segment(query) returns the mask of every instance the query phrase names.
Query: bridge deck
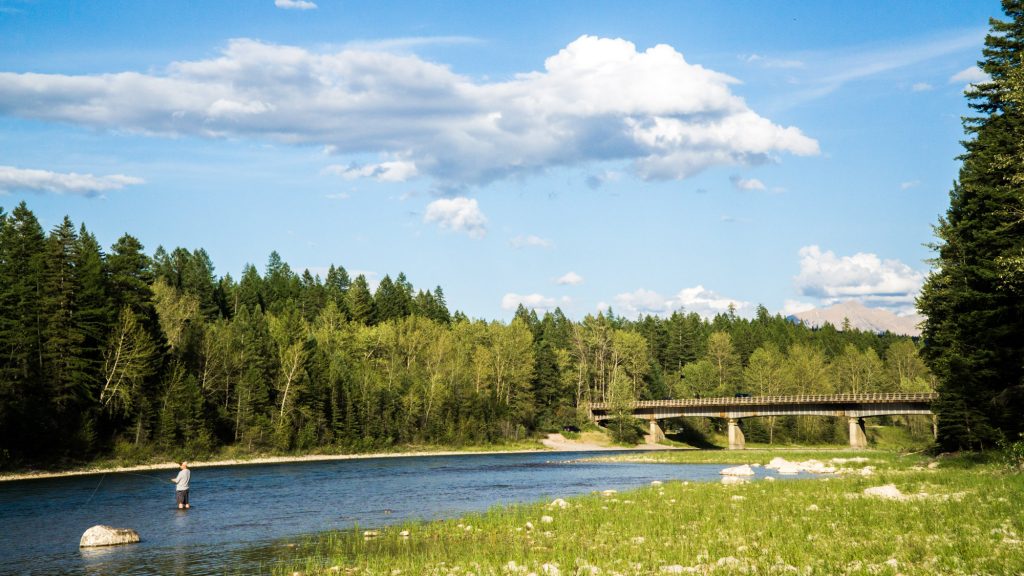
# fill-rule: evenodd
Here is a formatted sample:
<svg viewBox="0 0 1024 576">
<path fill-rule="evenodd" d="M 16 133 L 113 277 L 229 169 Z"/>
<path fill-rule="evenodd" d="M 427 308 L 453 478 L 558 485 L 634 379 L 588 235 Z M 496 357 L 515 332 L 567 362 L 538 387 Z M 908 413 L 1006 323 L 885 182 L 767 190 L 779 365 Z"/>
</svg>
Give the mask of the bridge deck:
<svg viewBox="0 0 1024 576">
<path fill-rule="evenodd" d="M 731 397 L 639 401 L 631 404 L 631 409 L 654 408 L 674 408 L 720 406 L 738 407 L 773 404 L 797 405 L 844 404 L 854 403 L 871 404 L 901 402 L 931 402 L 938 398 L 938 393 L 880 393 L 858 394 L 806 395 L 772 396 Z M 611 410 L 611 404 L 606 402 L 589 403 L 590 410 Z"/>
</svg>

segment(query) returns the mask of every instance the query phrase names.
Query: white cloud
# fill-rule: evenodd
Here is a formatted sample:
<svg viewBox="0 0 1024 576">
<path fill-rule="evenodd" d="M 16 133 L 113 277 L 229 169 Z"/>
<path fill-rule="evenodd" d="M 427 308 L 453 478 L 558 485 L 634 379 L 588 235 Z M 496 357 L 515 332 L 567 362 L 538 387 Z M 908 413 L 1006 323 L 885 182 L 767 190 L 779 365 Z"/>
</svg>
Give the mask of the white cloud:
<svg viewBox="0 0 1024 576">
<path fill-rule="evenodd" d="M 615 313 L 629 318 L 645 315 L 667 316 L 678 310 L 696 313 L 706 318 L 711 318 L 718 314 L 728 312 L 730 304 L 737 314 L 748 316 L 752 314 L 754 307 L 751 303 L 726 297 L 705 288 L 700 284 L 694 287 L 681 289 L 674 297 L 663 297 L 659 293 L 641 288 L 632 292 L 619 294 L 613 299 Z"/>
<path fill-rule="evenodd" d="M 407 161 L 386 161 L 381 163 L 362 165 L 331 165 L 324 169 L 324 172 L 338 175 L 348 180 L 360 178 L 372 178 L 384 182 L 403 182 L 416 176 L 418 172 L 415 163 Z"/>
<path fill-rule="evenodd" d="M 889 308 L 903 312 L 912 309 L 925 277 L 924 273 L 915 270 L 896 259 L 883 260 L 873 253 L 858 253 L 851 256 L 838 256 L 831 251 L 823 251 L 816 245 L 800 248 L 800 273 L 793 279 L 802 295 L 818 298 L 828 305 L 847 300 L 858 300 L 866 305 Z"/>
<path fill-rule="evenodd" d="M 957 83 L 976 84 L 990 81 L 989 75 L 976 66 L 971 66 L 957 73 L 950 77 L 949 83 Z"/>
<path fill-rule="evenodd" d="M 730 92 L 735 78 L 686 61 L 682 54 L 664 43 L 640 52 L 627 40 L 582 36 L 545 61 L 543 70 L 519 73 L 501 81 L 479 80 L 453 72 L 448 66 L 385 50 L 347 47 L 328 53 L 246 39 L 232 40 L 217 58 L 176 62 L 156 73 L 123 72 L 92 75 L 0 73 L 0 114 L 153 135 L 256 139 L 295 145 L 315 145 L 339 155 L 376 154 L 400 158 L 408 164 L 355 167 L 355 175 L 406 177 L 412 172 L 433 178 L 443 187 L 465 186 L 534 173 L 556 166 L 574 166 L 609 161 L 628 161 L 634 174 L 646 180 L 683 179 L 713 165 L 750 165 L 775 160 L 782 154 L 818 155 L 819 144 L 796 128 L 778 125 L 750 109 L 743 99 Z"/>
<path fill-rule="evenodd" d="M 472 238 L 481 238 L 486 235 L 487 218 L 480 210 L 476 199 L 462 197 L 444 198 L 433 201 L 428 205 L 424 218 L 425 222 L 438 224 L 441 228 L 459 232 L 464 232 Z"/>
<path fill-rule="evenodd" d="M 921 182 L 918 180 L 914 180 L 912 181 L 905 181 L 900 184 L 900 190 L 907 190 L 919 186 Z"/>
<path fill-rule="evenodd" d="M 558 306 L 555 298 L 545 296 L 535 293 L 526 295 L 522 295 L 514 293 L 506 293 L 502 299 L 501 307 L 506 310 L 514 310 L 521 304 L 528 309 L 531 309 L 543 311 L 552 310 Z"/>
<path fill-rule="evenodd" d="M 67 193 L 91 196 L 101 192 L 120 189 L 130 185 L 144 184 L 144 179 L 119 174 L 103 176 L 96 176 L 92 174 L 63 173 L 34 169 L 26 169 L 9 166 L 0 166 L 0 192 L 24 191 L 45 192 L 60 194 Z"/>
<path fill-rule="evenodd" d="M 758 65 L 764 68 L 787 69 L 803 68 L 806 64 L 800 60 L 790 59 L 784 59 L 769 57 L 758 54 L 752 54 L 742 58 L 745 62 Z"/>
<path fill-rule="evenodd" d="M 924 82 L 918 82 L 911 85 L 911 90 L 915 92 L 929 91 L 935 88 L 931 84 Z"/>
<path fill-rule="evenodd" d="M 313 2 L 306 0 L 275 0 L 275 6 L 282 9 L 289 9 L 306 10 L 315 9 L 319 6 Z"/>
<path fill-rule="evenodd" d="M 733 175 L 730 179 L 734 187 L 739 190 L 749 191 L 758 190 L 762 191 L 766 189 L 766 187 L 763 182 L 755 178 L 745 179 L 737 175 Z"/>
<path fill-rule="evenodd" d="M 512 238 L 509 242 L 510 246 L 517 249 L 527 247 L 550 248 L 552 244 L 550 240 L 534 235 L 519 235 Z"/>
<path fill-rule="evenodd" d="M 556 283 L 560 285 L 578 285 L 584 283 L 584 278 L 580 275 L 574 272 L 575 271 L 570 271 L 556 279 Z"/>
<path fill-rule="evenodd" d="M 621 173 L 614 171 L 604 171 L 603 173 L 587 175 L 586 182 L 587 186 L 595 190 L 601 187 L 607 182 L 613 182 L 619 180 L 621 177 Z"/>
<path fill-rule="evenodd" d="M 326 198 L 334 200 L 346 200 L 350 198 L 350 194 L 346 192 L 335 193 L 326 195 Z"/>
<path fill-rule="evenodd" d="M 816 305 L 809 303 L 802 302 L 795 300 L 790 300 L 788 299 L 784 301 L 783 314 L 787 316 L 815 309 Z"/>
</svg>

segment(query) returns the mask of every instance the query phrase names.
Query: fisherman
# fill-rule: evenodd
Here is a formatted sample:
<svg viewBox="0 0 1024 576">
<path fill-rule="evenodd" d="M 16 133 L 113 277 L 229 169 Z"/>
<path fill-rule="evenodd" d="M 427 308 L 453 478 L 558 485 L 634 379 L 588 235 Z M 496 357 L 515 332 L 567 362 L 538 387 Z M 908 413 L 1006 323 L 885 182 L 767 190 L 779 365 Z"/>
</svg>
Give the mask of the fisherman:
<svg viewBox="0 0 1024 576">
<path fill-rule="evenodd" d="M 180 470 L 176 477 L 170 481 L 176 484 L 176 499 L 178 509 L 190 509 L 189 498 L 189 490 L 190 472 L 185 461 L 180 462 Z"/>
</svg>

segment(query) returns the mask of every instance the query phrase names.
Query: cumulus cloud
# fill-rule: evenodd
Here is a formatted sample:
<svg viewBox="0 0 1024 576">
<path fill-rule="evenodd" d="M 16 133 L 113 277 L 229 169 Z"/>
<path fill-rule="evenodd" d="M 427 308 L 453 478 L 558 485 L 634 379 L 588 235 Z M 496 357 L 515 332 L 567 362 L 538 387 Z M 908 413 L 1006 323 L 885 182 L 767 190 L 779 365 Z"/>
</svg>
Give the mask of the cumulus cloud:
<svg viewBox="0 0 1024 576">
<path fill-rule="evenodd" d="M 313 2 L 306 0 L 275 0 L 275 6 L 282 9 L 308 10 L 317 8 L 318 6 Z"/>
<path fill-rule="evenodd" d="M 556 283 L 560 285 L 578 285 L 584 283 L 584 278 L 580 275 L 572 271 L 570 271 L 556 279 Z"/>
<path fill-rule="evenodd" d="M 976 66 L 971 66 L 957 73 L 950 77 L 949 83 L 957 83 L 976 84 L 990 81 L 988 74 Z"/>
<path fill-rule="evenodd" d="M 176 62 L 155 73 L 120 72 L 92 75 L 0 73 L 0 114 L 147 134 L 212 138 L 243 137 L 297 145 L 315 145 L 339 155 L 376 153 L 403 159 L 403 169 L 385 164 L 355 168 L 354 177 L 366 172 L 369 177 L 414 173 L 431 177 L 444 186 L 472 185 L 539 172 L 554 166 L 575 166 L 607 161 L 626 161 L 635 175 L 648 180 L 682 179 L 715 165 L 746 165 L 775 160 L 784 154 L 818 155 L 819 144 L 796 127 L 779 125 L 755 112 L 730 90 L 735 78 L 686 61 L 682 53 L 663 43 L 642 51 L 626 40 L 581 36 L 544 62 L 543 70 L 519 73 L 501 81 L 476 80 L 416 56 L 353 46 L 328 53 L 246 39 L 232 40 L 217 58 Z"/>
<path fill-rule="evenodd" d="M 325 168 L 324 172 L 338 175 L 348 180 L 363 178 L 372 178 L 384 182 L 403 182 L 416 176 L 418 172 L 414 163 L 406 161 L 387 161 L 381 163 L 362 165 L 332 165 Z"/>
<path fill-rule="evenodd" d="M 487 218 L 479 208 L 477 200 L 464 197 L 444 198 L 433 201 L 427 207 L 424 217 L 425 222 L 438 224 L 441 228 L 459 232 L 464 232 L 472 238 L 481 238 L 485 236 L 487 231 Z"/>
<path fill-rule="evenodd" d="M 502 299 L 501 307 L 506 310 L 514 310 L 521 304 L 528 309 L 543 311 L 552 310 L 557 307 L 557 302 L 555 298 L 551 297 L 547 297 L 537 293 L 522 295 L 514 293 L 506 293 Z"/>
<path fill-rule="evenodd" d="M 758 190 L 761 191 L 767 189 L 763 182 L 755 178 L 745 179 L 737 175 L 733 175 L 730 179 L 734 187 L 739 190 L 750 191 Z"/>
<path fill-rule="evenodd" d="M 738 315 L 751 315 L 754 309 L 752 303 L 726 297 L 705 288 L 700 284 L 694 287 L 681 289 L 674 297 L 665 297 L 654 291 L 642 289 L 616 295 L 613 300 L 616 313 L 627 317 L 635 317 L 643 315 L 667 316 L 676 311 L 683 310 L 696 313 L 706 318 L 711 318 L 718 314 L 728 312 L 731 305 Z M 603 301 L 599 307 L 608 308 Z"/>
<path fill-rule="evenodd" d="M 145 183 L 143 179 L 119 174 L 103 176 L 96 176 L 92 174 L 63 173 L 34 169 L 26 169 L 9 166 L 0 166 L 0 192 L 26 191 L 61 194 L 65 193 L 92 196 L 105 191 L 122 189 L 126 186 Z"/>
<path fill-rule="evenodd" d="M 833 251 L 823 251 L 816 245 L 800 248 L 800 271 L 794 280 L 802 295 L 820 299 L 827 305 L 847 300 L 856 300 L 870 306 L 891 308 L 898 312 L 905 312 L 913 309 L 915 299 L 921 289 L 925 276 L 923 272 L 917 271 L 898 260 L 892 259 L 884 260 L 871 253 L 858 253 L 851 256 L 837 256 Z"/>
</svg>

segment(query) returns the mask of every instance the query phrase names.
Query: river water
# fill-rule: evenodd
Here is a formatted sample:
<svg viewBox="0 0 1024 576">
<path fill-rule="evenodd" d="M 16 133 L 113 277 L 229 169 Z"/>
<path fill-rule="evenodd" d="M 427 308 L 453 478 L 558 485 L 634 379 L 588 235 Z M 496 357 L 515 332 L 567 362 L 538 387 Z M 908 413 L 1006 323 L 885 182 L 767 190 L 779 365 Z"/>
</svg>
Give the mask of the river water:
<svg viewBox="0 0 1024 576">
<path fill-rule="evenodd" d="M 194 509 L 184 512 L 175 509 L 174 486 L 168 481 L 178 470 L 108 474 L 0 483 L 0 574 L 182 574 L 269 573 L 271 566 L 288 555 L 287 543 L 297 541 L 302 535 L 327 530 L 379 526 L 411 519 L 448 518 L 502 504 L 566 497 L 606 489 L 631 489 L 658 480 L 717 481 L 723 465 L 682 465 L 580 462 L 595 453 L 520 453 L 512 454 L 404 457 L 201 468 L 193 469 L 190 497 Z M 77 546 L 83 531 L 95 524 L 134 528 L 143 539 L 139 544 L 83 550 Z"/>
</svg>

